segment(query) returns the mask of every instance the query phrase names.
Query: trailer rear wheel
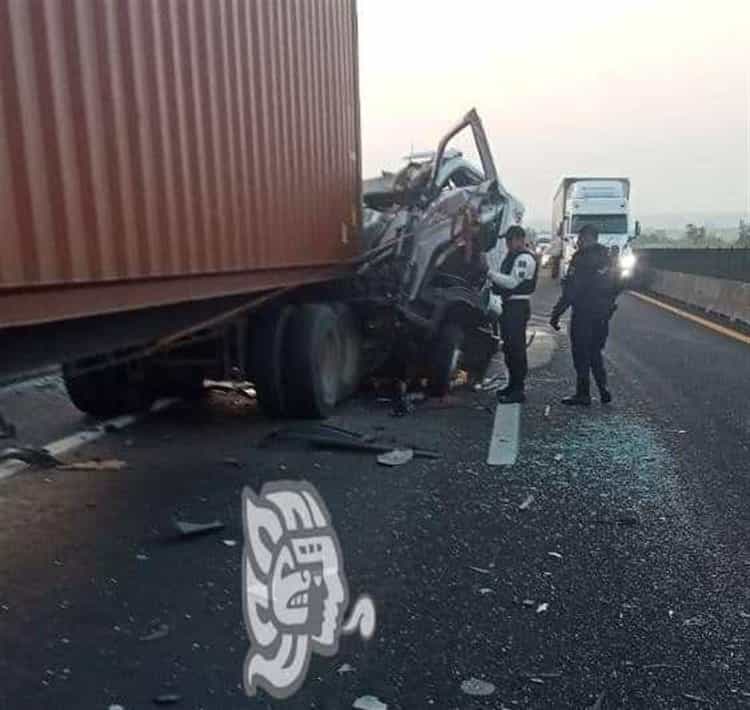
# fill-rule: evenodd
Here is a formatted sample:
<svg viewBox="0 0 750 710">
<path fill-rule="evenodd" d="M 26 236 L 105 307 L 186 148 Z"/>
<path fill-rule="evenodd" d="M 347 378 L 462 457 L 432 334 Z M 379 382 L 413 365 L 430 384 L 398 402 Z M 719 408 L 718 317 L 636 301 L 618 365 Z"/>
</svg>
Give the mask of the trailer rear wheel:
<svg viewBox="0 0 750 710">
<path fill-rule="evenodd" d="M 144 376 L 137 376 L 137 370 L 125 363 L 116 365 L 102 366 L 102 358 L 89 358 L 85 360 L 63 365 L 62 372 L 66 390 L 72 402 L 79 410 L 97 417 L 109 417 L 131 412 L 149 409 L 155 398 L 155 394 Z"/>
<path fill-rule="evenodd" d="M 340 396 L 341 386 L 342 345 L 337 315 L 330 306 L 323 304 L 309 304 L 301 307 L 289 325 L 287 356 L 288 381 L 287 394 L 290 414 L 298 417 L 325 418 L 331 414 Z"/>
<path fill-rule="evenodd" d="M 250 358 L 249 368 L 250 376 L 256 388 L 258 403 L 265 414 L 272 417 L 282 417 L 287 413 L 286 380 L 286 359 L 285 345 L 289 323 L 298 310 L 293 306 L 286 306 L 265 316 L 251 329 Z"/>
<path fill-rule="evenodd" d="M 434 397 L 443 397 L 449 392 L 451 383 L 458 369 L 464 337 L 463 329 L 457 323 L 447 323 L 442 326 L 436 339 L 432 344 L 430 355 L 429 394 Z"/>
<path fill-rule="evenodd" d="M 340 401 L 349 397 L 356 392 L 359 387 L 362 370 L 362 340 L 358 321 L 350 306 L 343 304 L 338 304 L 334 309 L 338 318 L 338 326 L 341 345 L 340 390 L 338 399 Z"/>
</svg>

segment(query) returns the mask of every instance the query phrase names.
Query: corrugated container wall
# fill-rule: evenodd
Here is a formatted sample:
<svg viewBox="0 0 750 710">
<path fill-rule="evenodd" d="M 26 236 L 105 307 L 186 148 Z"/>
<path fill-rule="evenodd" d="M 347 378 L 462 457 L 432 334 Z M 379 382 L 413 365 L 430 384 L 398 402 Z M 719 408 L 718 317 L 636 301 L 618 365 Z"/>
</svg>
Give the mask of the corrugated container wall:
<svg viewBox="0 0 750 710">
<path fill-rule="evenodd" d="M 359 123 L 355 0 L 0 0 L 0 327 L 205 298 L 328 277 L 354 253 L 359 216 Z"/>
</svg>

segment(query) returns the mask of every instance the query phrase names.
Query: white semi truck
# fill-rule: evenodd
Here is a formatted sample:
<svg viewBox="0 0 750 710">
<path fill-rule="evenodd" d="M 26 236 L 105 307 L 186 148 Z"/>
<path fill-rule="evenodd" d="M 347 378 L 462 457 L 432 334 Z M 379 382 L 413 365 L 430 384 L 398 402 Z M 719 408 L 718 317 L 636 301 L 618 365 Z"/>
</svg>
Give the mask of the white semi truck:
<svg viewBox="0 0 750 710">
<path fill-rule="evenodd" d="M 553 276 L 559 271 L 565 277 L 577 244 L 577 236 L 582 227 L 587 224 L 593 225 L 599 232 L 599 242 L 610 249 L 616 257 L 624 279 L 631 276 L 637 259 L 631 248 L 631 242 L 640 232 L 640 224 L 632 219 L 630 213 L 630 179 L 621 177 L 564 177 L 558 187 L 553 201 L 552 224 L 553 242 L 549 250 L 551 257 L 557 261 L 557 268 L 553 268 Z"/>
</svg>

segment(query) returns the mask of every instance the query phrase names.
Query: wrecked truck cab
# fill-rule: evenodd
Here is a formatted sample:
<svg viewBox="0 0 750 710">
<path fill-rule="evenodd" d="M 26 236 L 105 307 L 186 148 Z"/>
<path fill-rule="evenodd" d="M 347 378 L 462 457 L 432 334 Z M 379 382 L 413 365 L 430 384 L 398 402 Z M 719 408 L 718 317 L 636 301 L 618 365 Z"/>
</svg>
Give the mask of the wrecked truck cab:
<svg viewBox="0 0 750 710">
<path fill-rule="evenodd" d="M 406 351 L 402 359 L 427 364 L 427 376 L 434 394 L 444 394 L 455 371 L 461 366 L 477 378 L 482 376 L 499 344 L 496 309 L 492 308 L 486 280 L 486 262 L 494 265 L 503 250 L 498 238 L 510 225 L 520 222 L 523 212 L 522 204 L 509 194 L 499 179 L 484 130 L 476 111 L 472 110 L 442 138 L 435 152 L 409 156 L 407 166 L 397 173 L 387 173 L 365 183 L 363 192 L 364 210 L 363 242 L 366 250 L 358 273 L 376 290 L 380 286 L 403 327 L 395 331 L 405 335 L 396 346 Z M 482 169 L 465 160 L 461 152 L 449 147 L 449 143 L 464 130 L 471 130 Z"/>
</svg>

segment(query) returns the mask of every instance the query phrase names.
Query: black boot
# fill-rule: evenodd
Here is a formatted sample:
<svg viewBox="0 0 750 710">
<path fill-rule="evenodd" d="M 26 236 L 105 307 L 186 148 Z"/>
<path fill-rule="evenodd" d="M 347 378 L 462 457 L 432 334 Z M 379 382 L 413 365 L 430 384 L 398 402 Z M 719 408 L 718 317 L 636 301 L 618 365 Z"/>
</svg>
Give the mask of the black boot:
<svg viewBox="0 0 750 710">
<path fill-rule="evenodd" d="M 498 393 L 498 403 L 502 404 L 521 403 L 526 401 L 524 390 L 520 388 L 514 388 L 502 393 Z"/>
<path fill-rule="evenodd" d="M 602 404 L 609 404 L 612 400 L 612 396 L 610 392 L 607 387 L 607 381 L 606 374 L 600 372 L 599 376 L 595 375 L 595 379 L 600 396 L 600 400 Z"/>
<path fill-rule="evenodd" d="M 576 391 L 574 395 L 565 398 L 560 401 L 565 405 L 574 406 L 591 406 L 591 399 L 589 389 L 589 380 L 586 378 L 578 378 L 577 382 Z"/>
</svg>

